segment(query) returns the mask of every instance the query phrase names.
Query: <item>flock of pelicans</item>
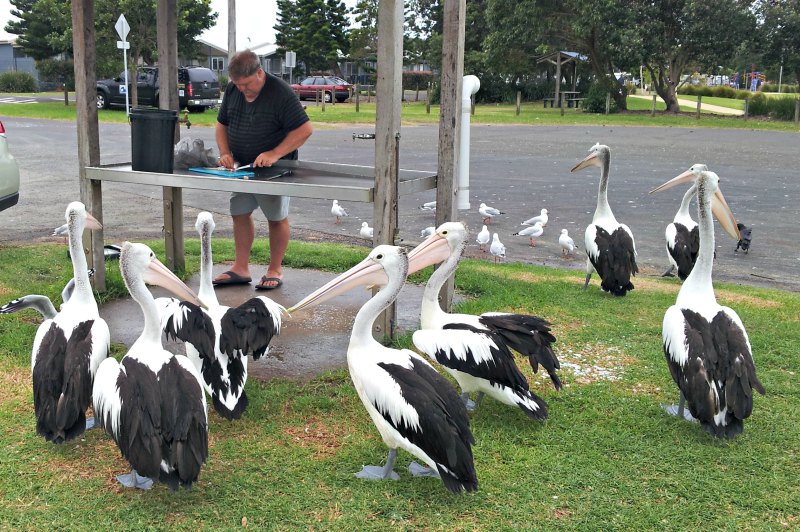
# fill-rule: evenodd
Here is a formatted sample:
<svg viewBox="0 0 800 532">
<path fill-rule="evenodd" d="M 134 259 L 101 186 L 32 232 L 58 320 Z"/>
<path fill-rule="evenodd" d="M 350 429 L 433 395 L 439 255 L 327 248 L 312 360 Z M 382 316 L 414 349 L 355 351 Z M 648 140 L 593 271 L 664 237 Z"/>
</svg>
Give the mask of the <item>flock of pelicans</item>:
<svg viewBox="0 0 800 532">
<path fill-rule="evenodd" d="M 425 463 L 408 466 L 413 475 L 438 476 L 450 492 L 475 491 L 478 486 L 468 412 L 477 408 L 485 394 L 538 420 L 548 417 L 548 405 L 531 390 L 512 353 L 526 355 L 535 373 L 541 364 L 557 390 L 562 387 L 549 323 L 540 317 L 511 313 L 449 314 L 438 303 L 439 290 L 456 269 L 468 237 L 462 223 L 445 222 L 410 253 L 397 246 L 379 245 L 361 262 L 287 310 L 267 297 L 254 297 L 234 309 L 219 304 L 213 290 L 211 238 L 215 223 L 209 213 L 200 213 L 195 226 L 201 238 L 200 286 L 197 295 L 157 260 L 147 245 L 125 242 L 120 253 L 120 269 L 126 286 L 144 314 L 144 330 L 120 362 L 109 356 L 110 331 L 98 312 L 81 243 L 83 230 L 100 226 L 78 201 L 67 206 L 66 218 L 73 275 L 58 312 L 48 298 L 31 294 L 3 306 L 0 314 L 33 307 L 46 317 L 34 337 L 31 361 L 36 431 L 49 442 L 61 443 L 74 439 L 92 425 L 85 412 L 92 404 L 95 422 L 112 437 L 131 466 L 131 473 L 117 477 L 124 486 L 148 489 L 156 479 L 175 489 L 195 483 L 208 455 L 207 392 L 217 413 L 229 420 L 240 418 L 248 405 L 245 389 L 248 354 L 257 359 L 268 351 L 271 339 L 280 332 L 282 316 L 319 304 L 357 286 L 383 286 L 356 314 L 346 357 L 354 387 L 390 452 L 384 466 L 365 466 L 356 476 L 377 479 L 398 478 L 393 469 L 398 449 L 403 449 Z M 688 198 L 697 195 L 699 246 L 688 267 L 676 260 L 683 283 L 675 304 L 666 311 L 663 323 L 663 347 L 670 371 L 680 391 L 680 405 L 667 411 L 696 420 L 715 437 L 731 438 L 743 431 L 743 420 L 752 413 L 753 391 L 765 392 L 756 375 L 748 336 L 736 312 L 716 303 L 711 277 L 714 249 L 713 213 L 727 232 L 738 237 L 736 222 L 719 189 L 719 177 L 702 165 L 696 165 L 654 190 L 690 183 L 681 211 L 688 218 Z M 610 149 L 596 144 L 573 171 L 596 165 L 602 168 L 597 207 L 584 239 L 588 259 L 586 285 L 595 270 L 604 290 L 620 297 L 633 288 L 630 279 L 637 271 L 633 234 L 615 219 L 607 200 Z M 423 357 L 412 350 L 387 348 L 372 338 L 372 321 L 396 298 L 408 274 L 439 263 L 426 285 L 421 308 L 420 329 L 412 334 L 414 346 L 454 377 L 462 394 Z M 162 334 L 185 341 L 186 356 L 176 356 L 163 348 Z M 145 284 L 164 286 L 178 298 L 154 298 Z"/>
</svg>

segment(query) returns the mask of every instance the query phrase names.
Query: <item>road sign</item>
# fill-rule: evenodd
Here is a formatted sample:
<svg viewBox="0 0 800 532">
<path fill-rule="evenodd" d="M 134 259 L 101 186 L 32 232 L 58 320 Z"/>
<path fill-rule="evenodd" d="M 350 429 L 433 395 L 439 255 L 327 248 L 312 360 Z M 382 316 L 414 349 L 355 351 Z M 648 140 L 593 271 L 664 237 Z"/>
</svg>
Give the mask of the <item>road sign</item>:
<svg viewBox="0 0 800 532">
<path fill-rule="evenodd" d="M 117 48 L 126 50 L 130 49 L 130 42 L 126 41 L 117 41 Z"/>
<path fill-rule="evenodd" d="M 126 38 L 130 30 L 130 27 L 126 19 L 122 13 L 116 23 L 115 28 L 119 36 L 122 41 L 126 41 Z"/>
<path fill-rule="evenodd" d="M 285 66 L 289 68 L 294 68 L 296 65 L 296 53 L 292 51 L 288 51 L 286 52 L 285 61 Z"/>
</svg>

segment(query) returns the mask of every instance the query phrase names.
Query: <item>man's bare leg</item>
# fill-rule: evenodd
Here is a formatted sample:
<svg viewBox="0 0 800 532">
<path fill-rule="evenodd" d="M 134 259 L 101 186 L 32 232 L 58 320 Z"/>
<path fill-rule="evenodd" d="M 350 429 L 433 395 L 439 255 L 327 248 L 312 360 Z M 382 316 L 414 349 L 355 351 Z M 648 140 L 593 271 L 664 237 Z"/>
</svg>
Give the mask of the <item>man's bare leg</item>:
<svg viewBox="0 0 800 532">
<path fill-rule="evenodd" d="M 282 264 L 290 238 L 290 225 L 289 225 L 288 217 L 279 221 L 268 221 L 269 227 L 270 255 L 270 260 L 267 271 L 266 277 L 273 278 L 282 279 Z M 266 287 L 276 287 L 278 283 L 273 280 L 260 283 Z"/>
<path fill-rule="evenodd" d="M 233 223 L 233 229 L 235 248 L 235 257 L 234 264 L 229 270 L 245 278 L 250 277 L 249 268 L 249 260 L 251 251 L 255 236 L 255 224 L 251 213 L 239 215 L 232 215 Z M 227 279 L 227 275 L 222 274 L 214 280 L 219 281 Z"/>
</svg>

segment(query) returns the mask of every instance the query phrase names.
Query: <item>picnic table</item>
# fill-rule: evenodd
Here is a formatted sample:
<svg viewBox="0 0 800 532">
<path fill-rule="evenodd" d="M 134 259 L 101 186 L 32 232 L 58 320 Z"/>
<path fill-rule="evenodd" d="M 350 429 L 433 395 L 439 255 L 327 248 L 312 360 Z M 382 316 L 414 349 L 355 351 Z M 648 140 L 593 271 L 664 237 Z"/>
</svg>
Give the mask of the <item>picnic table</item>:
<svg viewBox="0 0 800 532">
<path fill-rule="evenodd" d="M 543 98 L 543 104 L 546 109 L 548 102 L 551 108 L 556 107 L 562 107 L 562 102 L 566 101 L 568 109 L 574 106 L 577 108 L 584 99 L 579 97 L 581 91 L 565 91 L 559 91 L 558 101 L 556 101 L 556 97 L 554 93 L 549 97 Z"/>
</svg>

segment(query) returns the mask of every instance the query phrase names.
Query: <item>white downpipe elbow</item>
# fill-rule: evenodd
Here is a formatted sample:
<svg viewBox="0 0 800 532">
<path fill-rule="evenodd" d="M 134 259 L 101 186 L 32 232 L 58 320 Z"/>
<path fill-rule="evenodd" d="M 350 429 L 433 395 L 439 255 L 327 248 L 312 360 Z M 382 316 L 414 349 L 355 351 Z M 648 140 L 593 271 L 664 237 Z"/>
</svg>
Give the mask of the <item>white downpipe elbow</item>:
<svg viewBox="0 0 800 532">
<path fill-rule="evenodd" d="M 471 96 L 475 94 L 480 88 L 480 81 L 475 75 L 465 75 L 462 81 L 462 98 L 461 102 L 462 110 L 461 133 L 460 138 L 458 172 L 458 184 L 456 201 L 458 210 L 465 210 L 470 208 L 469 194 L 470 138 Z"/>
</svg>

